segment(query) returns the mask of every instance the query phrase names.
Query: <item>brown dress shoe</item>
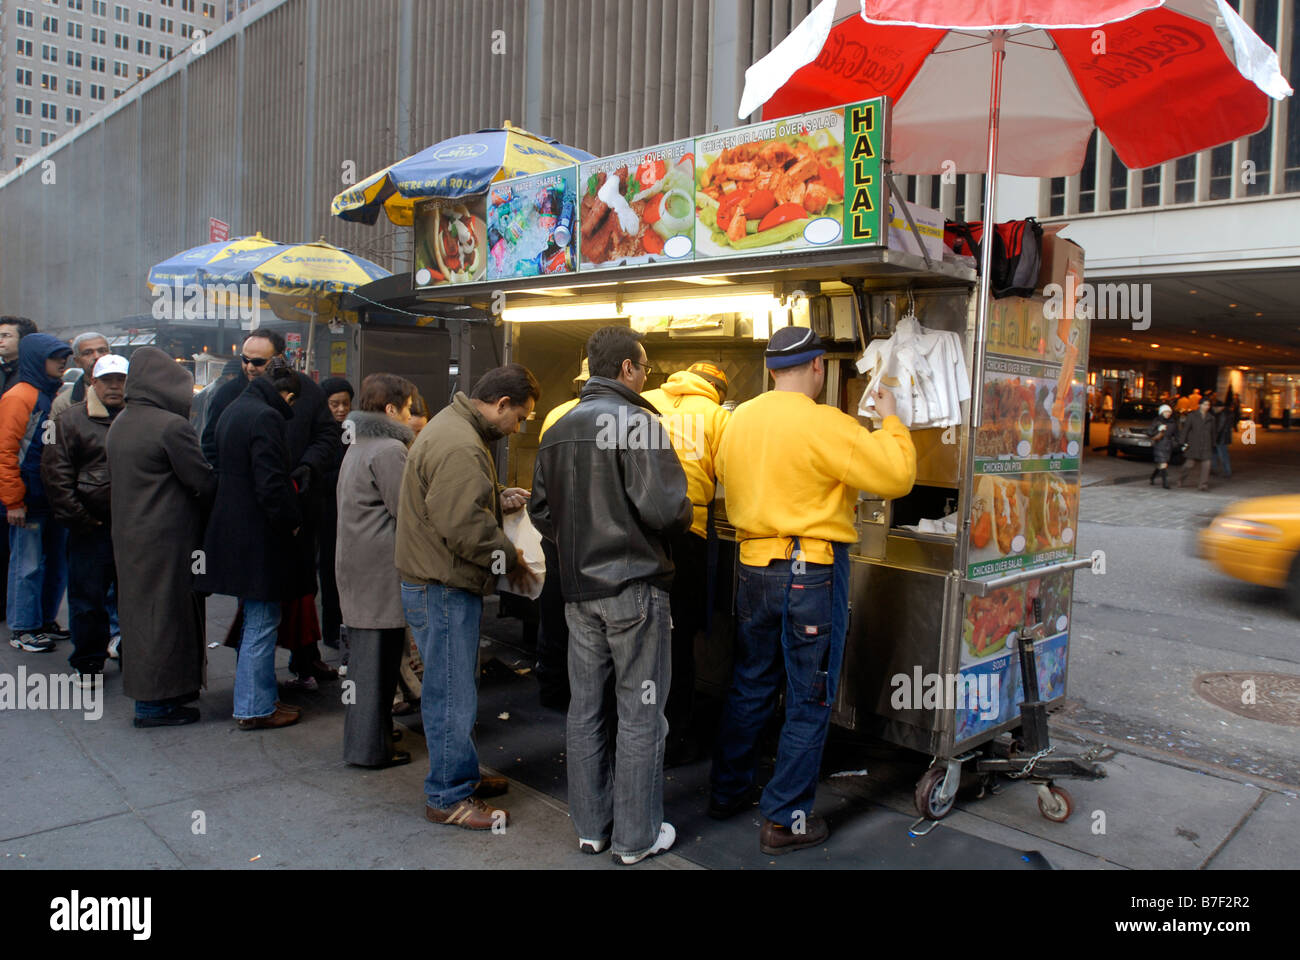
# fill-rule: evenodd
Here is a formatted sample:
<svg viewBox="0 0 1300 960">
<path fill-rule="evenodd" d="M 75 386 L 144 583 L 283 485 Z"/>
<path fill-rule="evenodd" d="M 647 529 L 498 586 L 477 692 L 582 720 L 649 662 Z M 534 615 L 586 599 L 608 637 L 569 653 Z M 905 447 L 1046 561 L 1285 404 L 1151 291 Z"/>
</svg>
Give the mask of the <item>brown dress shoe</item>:
<svg viewBox="0 0 1300 960">
<path fill-rule="evenodd" d="M 474 796 L 481 799 L 500 796 L 508 792 L 509 784 L 507 778 L 482 774 L 478 787 L 474 790 Z"/>
<path fill-rule="evenodd" d="M 829 835 L 829 828 L 823 817 L 813 816 L 808 819 L 803 833 L 795 833 L 791 829 L 765 819 L 760 832 L 760 849 L 764 854 L 779 855 L 819 845 L 825 841 Z"/>
<path fill-rule="evenodd" d="M 298 722 L 301 718 L 301 713 L 290 710 L 277 703 L 275 712 L 265 717 L 243 718 L 236 720 L 240 730 L 251 730 L 284 727 Z"/>
<path fill-rule="evenodd" d="M 490 830 L 499 823 L 503 827 L 508 825 L 508 811 L 492 808 L 477 797 L 471 796 L 446 809 L 439 809 L 426 805 L 425 810 L 426 818 L 433 823 L 453 825 L 472 830 Z"/>
<path fill-rule="evenodd" d="M 276 706 L 277 710 L 283 710 L 300 714 L 302 711 L 302 707 L 297 705 L 287 704 L 276 700 Z"/>
</svg>

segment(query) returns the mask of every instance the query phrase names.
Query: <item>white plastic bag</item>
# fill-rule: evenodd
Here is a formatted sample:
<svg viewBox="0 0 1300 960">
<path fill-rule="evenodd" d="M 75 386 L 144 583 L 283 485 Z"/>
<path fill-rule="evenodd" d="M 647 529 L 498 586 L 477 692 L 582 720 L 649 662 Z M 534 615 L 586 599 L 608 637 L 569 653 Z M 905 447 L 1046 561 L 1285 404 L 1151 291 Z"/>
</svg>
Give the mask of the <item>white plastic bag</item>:
<svg viewBox="0 0 1300 960">
<path fill-rule="evenodd" d="M 540 597 L 546 572 L 545 560 L 542 547 L 541 536 L 535 528 L 525 508 L 506 515 L 503 521 L 503 528 L 507 538 L 515 545 L 521 556 L 521 560 L 537 580 L 524 595 L 531 599 L 535 600 Z M 499 592 L 517 593 L 510 583 L 507 575 L 499 575 L 497 587 Z"/>
</svg>

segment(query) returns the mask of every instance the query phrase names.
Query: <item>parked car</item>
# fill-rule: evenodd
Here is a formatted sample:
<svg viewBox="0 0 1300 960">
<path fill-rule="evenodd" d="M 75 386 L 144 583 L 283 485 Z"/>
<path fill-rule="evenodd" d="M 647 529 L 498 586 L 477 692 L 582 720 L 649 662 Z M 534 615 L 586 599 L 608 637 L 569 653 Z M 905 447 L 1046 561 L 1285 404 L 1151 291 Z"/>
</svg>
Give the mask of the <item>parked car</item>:
<svg viewBox="0 0 1300 960">
<path fill-rule="evenodd" d="M 1300 495 L 1283 495 L 1239 501 L 1228 506 L 1198 535 L 1198 554 L 1227 575 L 1250 583 L 1285 591 L 1288 607 L 1300 617 Z"/>
<path fill-rule="evenodd" d="M 1126 401 L 1120 405 L 1110 426 L 1107 452 L 1111 457 L 1123 453 L 1149 460 L 1152 456 L 1153 439 L 1148 431 L 1159 410 L 1160 404 L 1155 401 Z"/>
</svg>

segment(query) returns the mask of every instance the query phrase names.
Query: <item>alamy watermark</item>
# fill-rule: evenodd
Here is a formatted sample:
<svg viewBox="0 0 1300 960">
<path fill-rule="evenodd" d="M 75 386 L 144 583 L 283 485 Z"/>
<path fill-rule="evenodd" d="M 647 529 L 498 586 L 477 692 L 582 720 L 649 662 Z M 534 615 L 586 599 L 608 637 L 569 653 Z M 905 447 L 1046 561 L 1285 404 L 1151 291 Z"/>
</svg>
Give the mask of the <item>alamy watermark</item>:
<svg viewBox="0 0 1300 960">
<path fill-rule="evenodd" d="M 1132 322 L 1132 330 L 1145 331 L 1151 326 L 1152 285 L 1133 283 L 1076 284 L 1073 275 L 1067 275 L 1065 285 L 1052 283 L 1045 286 L 1043 292 L 1047 299 L 1043 306 L 1043 314 L 1046 320 L 1059 320 L 1067 315 L 1067 303 L 1072 304 L 1076 315 L 1098 320 L 1127 320 Z"/>
<path fill-rule="evenodd" d="M 630 417 L 626 407 L 620 407 L 617 415 L 610 413 L 600 414 L 597 418 L 596 447 L 602 450 L 647 450 L 676 449 L 685 460 L 700 460 L 708 446 L 705 433 L 706 419 L 702 414 L 674 414 L 659 416 L 635 410 Z M 655 424 L 662 424 L 663 429 L 657 429 Z"/>
<path fill-rule="evenodd" d="M 0 673 L 0 710 L 53 710 L 82 711 L 86 720 L 99 720 L 103 714 L 103 674 L 94 674 L 91 684 L 83 688 L 74 674 L 56 674 L 28 673 L 27 667 L 19 665 L 16 674 Z"/>
<path fill-rule="evenodd" d="M 227 319 L 251 323 L 250 329 L 257 329 L 260 307 L 260 292 L 256 284 L 230 283 L 185 283 L 177 280 L 170 285 L 154 287 L 152 315 L 155 320 L 214 320 Z"/>
<path fill-rule="evenodd" d="M 895 674 L 890 681 L 893 692 L 890 699 L 891 707 L 896 710 L 923 710 L 962 709 L 977 712 L 981 720 L 995 719 L 1000 709 L 1000 677 L 996 674 L 953 674 L 923 673 L 921 666 L 915 666 L 912 675 L 904 673 Z"/>
</svg>

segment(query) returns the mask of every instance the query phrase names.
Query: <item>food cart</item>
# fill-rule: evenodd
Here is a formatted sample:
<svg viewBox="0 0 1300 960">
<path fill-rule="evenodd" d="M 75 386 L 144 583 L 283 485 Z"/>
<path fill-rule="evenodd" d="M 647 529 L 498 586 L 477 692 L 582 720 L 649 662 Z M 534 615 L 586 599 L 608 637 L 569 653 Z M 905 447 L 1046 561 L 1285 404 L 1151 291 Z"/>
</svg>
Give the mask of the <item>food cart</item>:
<svg viewBox="0 0 1300 960">
<path fill-rule="evenodd" d="M 857 505 L 848 637 L 832 722 L 935 758 L 917 786 L 918 810 L 933 821 L 950 810 L 963 770 L 986 779 L 1000 773 L 1038 782 L 1040 809 L 1052 820 L 1070 816 L 1070 797 L 1052 783 L 1054 775 L 1103 775 L 1093 762 L 1050 755 L 1044 712 L 1066 692 L 1073 571 L 1093 561 L 1075 558 L 1089 326 L 1059 295 L 996 300 L 980 330 L 975 271 L 923 237 L 903 201 L 890 205 L 888 102 L 878 99 L 654 147 L 492 186 L 480 205 L 465 207 L 466 236 L 487 244 L 483 278 L 449 283 L 444 272 L 425 269 L 424 299 L 498 314 L 506 328 L 505 357 L 529 366 L 543 389 L 533 422 L 509 441 L 503 482 L 530 487 L 541 419 L 570 397 L 586 339 L 599 326 L 623 323 L 641 332 L 653 371 L 648 387 L 702 359 L 720 366 L 730 381 L 729 406 L 771 389 L 763 354 L 772 331 L 788 324 L 813 327 L 830 345 L 823 401 L 855 415 L 868 380 L 857 364 L 871 342 L 889 338 L 909 314 L 928 330 L 955 333 L 972 394 L 983 397 L 982 425 L 971 425 L 971 402 L 961 402 L 960 424 L 912 431 L 919 466 L 913 492 L 893 502 L 862 493 Z M 735 530 L 728 523 L 722 485 L 713 507 L 718 559 L 712 628 L 696 642 L 700 685 L 726 689 L 734 640 Z M 1060 268 L 1082 277 L 1081 257 Z"/>
</svg>

